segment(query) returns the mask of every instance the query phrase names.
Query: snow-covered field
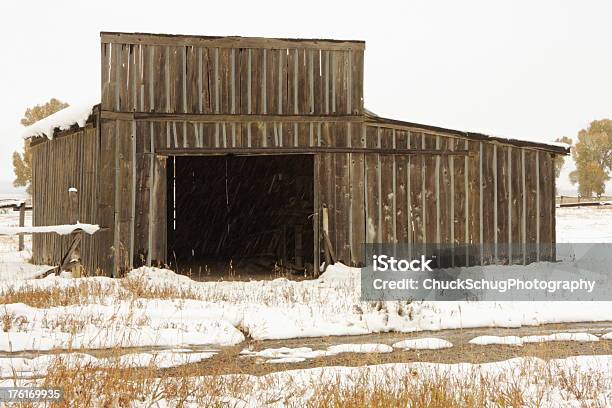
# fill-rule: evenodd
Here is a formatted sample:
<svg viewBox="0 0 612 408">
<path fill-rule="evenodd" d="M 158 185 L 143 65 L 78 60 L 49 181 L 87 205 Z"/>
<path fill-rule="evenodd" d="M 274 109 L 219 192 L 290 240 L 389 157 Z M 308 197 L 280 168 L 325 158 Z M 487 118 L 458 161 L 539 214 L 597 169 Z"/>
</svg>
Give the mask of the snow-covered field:
<svg viewBox="0 0 612 408">
<path fill-rule="evenodd" d="M 61 350 L 70 367 L 87 362 L 91 368 L 118 364 L 134 367 L 151 365 L 166 367 L 199 361 L 214 356 L 214 347 L 240 344 L 247 336 L 254 340 L 351 335 L 390 332 L 403 333 L 477 327 L 520 327 L 550 323 L 612 321 L 612 302 L 360 302 L 359 270 L 341 265 L 331 266 L 319 279 L 296 282 L 282 278 L 269 281 L 234 282 L 197 282 L 167 270 L 144 267 L 131 271 L 126 279 L 94 278 L 68 279 L 55 276 L 34 280 L 24 280 L 42 269 L 26 263 L 29 252 L 16 253 L 16 238 L 0 238 L 0 349 L 6 355 L 0 361 L 1 377 L 27 377 L 46 374 L 49 357 L 14 357 L 5 353 Z M 373 375 L 369 381 L 383 378 L 396 370 L 406 373 L 419 372 L 418 379 L 439 371 L 470 379 L 475 370 L 521 382 L 527 391 L 535 389 L 528 376 L 516 377 L 520 365 L 533 363 L 550 371 L 571 363 L 577 371 L 592 370 L 603 378 L 600 397 L 612 398 L 611 356 L 583 357 L 552 362 L 517 360 L 486 365 L 398 364 L 360 368 L 330 368 L 277 373 L 266 379 L 268 385 L 290 381 L 307 395 L 309 382 L 316 380 L 320 385 L 328 375 L 350 387 L 352 379 L 366 372 Z M 381 344 L 343 344 L 323 350 L 301 349 L 279 349 L 256 352 L 245 350 L 242 358 L 261 357 L 272 363 L 288 363 L 346 352 L 388 353 L 398 349 L 434 349 L 454 346 L 444 340 L 423 336 L 422 339 L 403 341 L 390 346 Z M 559 242 L 612 242 L 612 211 L 596 208 L 558 209 L 557 233 Z M 575 334 L 560 336 L 474 339 L 473 344 L 503 344 L 518 345 L 531 342 L 573 341 L 599 341 L 598 336 Z M 136 353 L 116 359 L 97 358 L 77 352 L 118 347 L 166 347 L 165 355 L 156 352 Z M 283 387 L 255 388 L 238 397 L 225 394 L 224 399 L 239 406 L 259 406 L 253 398 L 272 393 L 285 393 Z M 552 382 L 545 387 L 551 402 L 565 401 L 566 393 L 558 383 Z M 210 346 L 213 350 L 200 353 L 187 353 L 174 349 L 187 346 Z M 0 225 L 16 225 L 16 212 L 0 215 Z M 491 265 L 490 270 L 509 267 Z M 537 268 L 543 265 L 532 265 L 518 268 Z"/>
<path fill-rule="evenodd" d="M 41 265 L 34 265 L 28 262 L 31 258 L 31 235 L 24 235 L 25 250 L 20 252 L 18 249 L 18 236 L 14 235 L 0 235 L 0 281 L 25 279 L 29 279 L 37 276 L 52 267 Z M 0 209 L 0 229 L 19 226 L 19 212 L 8 209 Z M 31 211 L 26 211 L 25 226 L 31 226 Z"/>
<path fill-rule="evenodd" d="M 55 276 L 33 281 L 3 282 L 0 291 L 6 299 L 14 299 L 0 309 L 0 320 L 4 321 L 5 330 L 0 333 L 0 351 L 48 350 L 53 349 L 96 349 L 114 347 L 158 346 L 169 347 L 185 345 L 232 345 L 245 341 L 245 334 L 255 340 L 300 338 L 305 337 L 353 335 L 387 332 L 402 332 L 481 327 L 515 327 L 553 323 L 612 320 L 612 302 L 360 302 L 359 270 L 336 264 L 317 280 L 298 282 L 281 279 L 270 281 L 236 282 L 195 282 L 169 271 L 145 267 L 132 271 L 125 280 L 105 278 L 67 279 Z"/>
<path fill-rule="evenodd" d="M 555 323 L 612 320 L 612 302 L 360 302 L 359 269 L 334 264 L 319 279 L 296 282 L 282 278 L 269 281 L 231 282 L 197 282 L 171 271 L 145 267 L 134 270 L 123 280 L 101 278 L 66 279 L 54 276 L 37 280 L 8 280 L 0 283 L 0 292 L 15 299 L 1 309 L 0 316 L 11 322 L 9 330 L 0 331 L 0 350 L 11 351 L 50 349 L 75 349 L 141 346 L 220 345 L 239 344 L 247 336 L 256 340 L 348 335 L 482 327 L 516 327 Z M 580 231 L 587 229 L 597 242 L 605 239 L 612 229 L 612 211 L 588 209 L 560 209 L 559 239 L 570 241 L 579 234 L 569 226 L 581 225 Z M 15 262 L 1 267 L 6 278 L 14 265 L 28 265 Z M 541 264 L 511 267 L 534 269 L 545 267 Z M 490 271 L 509 267 L 489 266 Z M 18 276 L 25 275 L 22 268 Z"/>
<path fill-rule="evenodd" d="M 568 207 L 556 209 L 556 224 L 557 242 L 578 243 L 597 243 L 612 242 L 612 206 L 602 206 L 600 207 Z"/>
</svg>

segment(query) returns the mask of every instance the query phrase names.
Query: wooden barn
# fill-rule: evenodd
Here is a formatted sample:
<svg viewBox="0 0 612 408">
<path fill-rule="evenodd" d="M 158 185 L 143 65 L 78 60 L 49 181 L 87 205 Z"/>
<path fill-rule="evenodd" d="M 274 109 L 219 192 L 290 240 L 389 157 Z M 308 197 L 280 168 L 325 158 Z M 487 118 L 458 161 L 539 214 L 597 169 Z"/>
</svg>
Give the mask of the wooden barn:
<svg viewBox="0 0 612 408">
<path fill-rule="evenodd" d="M 565 147 L 501 138 L 378 117 L 364 109 L 363 80 L 365 42 L 354 41 L 193 36 L 103 32 L 101 36 L 101 99 L 84 122 L 58 128 L 32 139 L 33 193 L 33 225 L 67 224 L 68 218 L 67 188 L 76 187 L 79 193 L 79 221 L 100 225 L 102 230 L 83 239 L 80 253 L 87 273 L 120 276 L 132 267 L 151 264 L 197 267 L 246 261 L 301 269 L 324 262 L 324 254 L 349 265 L 362 264 L 362 243 L 435 243 L 467 248 L 464 264 L 523 263 L 554 257 L 550 244 L 555 242 L 555 192 L 554 157 L 568 153 Z M 42 233 L 33 238 L 33 262 L 57 265 L 70 243 L 69 238 Z"/>
</svg>

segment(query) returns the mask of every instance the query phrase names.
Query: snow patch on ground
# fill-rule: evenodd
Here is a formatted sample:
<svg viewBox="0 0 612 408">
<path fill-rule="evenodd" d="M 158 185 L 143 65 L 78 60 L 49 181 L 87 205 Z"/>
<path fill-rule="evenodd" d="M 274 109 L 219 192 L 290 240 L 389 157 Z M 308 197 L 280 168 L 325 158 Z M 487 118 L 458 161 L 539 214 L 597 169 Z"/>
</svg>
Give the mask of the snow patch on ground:
<svg viewBox="0 0 612 408">
<path fill-rule="evenodd" d="M 592 334 L 586 333 L 555 333 L 548 335 L 537 335 L 520 337 L 514 336 L 479 336 L 469 341 L 470 344 L 481 345 L 510 345 L 521 346 L 526 343 L 538 343 L 560 341 L 587 342 L 594 342 L 599 341 L 598 337 Z"/>
<path fill-rule="evenodd" d="M 383 344 L 341 344 L 328 347 L 327 352 L 332 354 L 349 353 L 389 353 L 393 351 L 393 347 Z"/>
<path fill-rule="evenodd" d="M 310 359 L 322 357 L 327 357 L 337 355 L 343 353 L 389 353 L 393 351 L 393 347 L 383 344 L 340 344 L 331 346 L 324 350 L 314 350 L 308 347 L 288 348 L 289 347 L 274 348 L 270 348 L 259 351 L 254 351 L 245 349 L 240 352 L 240 355 L 248 357 L 271 358 L 265 362 L 278 363 L 301 362 Z"/>
<path fill-rule="evenodd" d="M 9 352 L 63 350 L 72 349 L 76 350 L 87 349 L 98 349 L 136 347 L 168 347 L 186 345 L 230 345 L 242 342 L 244 338 L 241 333 L 232 326 L 227 324 L 223 326 L 218 322 L 210 322 L 202 326 L 203 331 L 166 328 L 160 328 L 156 329 L 144 327 L 136 328 L 120 328 L 116 330 L 99 329 L 94 326 L 87 327 L 77 334 L 36 330 L 25 332 L 0 332 L 0 351 Z"/>
<path fill-rule="evenodd" d="M 305 358 L 297 357 L 285 357 L 283 358 L 279 358 L 267 360 L 266 363 L 278 364 L 281 363 L 297 363 L 302 362 L 306 360 Z"/>
<path fill-rule="evenodd" d="M 16 244 L 15 245 L 15 250 L 3 252 L 0 251 L 0 281 L 10 281 L 30 279 L 40 276 L 46 272 L 53 268 L 53 266 L 45 265 L 35 265 L 30 263 L 31 253 L 27 251 L 17 251 Z M 0 242 L 0 246 L 3 246 L 2 242 Z"/>
<path fill-rule="evenodd" d="M 406 350 L 414 350 L 437 349 L 450 348 L 454 345 L 450 342 L 442 339 L 436 338 L 422 338 L 418 339 L 414 339 L 404 340 L 393 344 L 393 348 L 398 348 Z"/>
<path fill-rule="evenodd" d="M 594 342 L 599 341 L 598 337 L 592 334 L 586 333 L 556 333 L 548 335 L 540 335 L 528 336 L 522 337 L 523 343 L 535 343 L 546 342 L 563 341 L 586 342 Z"/>
<path fill-rule="evenodd" d="M 480 345 L 503 345 L 522 346 L 523 344 L 521 337 L 515 336 L 480 336 L 474 338 L 469 341 L 469 344 Z"/>
<path fill-rule="evenodd" d="M 294 348 L 282 347 L 280 348 L 270 348 L 259 351 L 253 351 L 245 349 L 240 352 L 240 355 L 251 357 L 270 358 L 313 358 L 325 356 L 326 351 L 313 351 L 313 349 L 308 347 L 302 347 Z"/>
<path fill-rule="evenodd" d="M 145 367 L 154 366 L 158 368 L 167 368 L 187 364 L 196 363 L 212 357 L 217 353 L 213 352 L 204 352 L 190 353 L 166 351 L 155 353 L 135 353 L 122 355 L 119 359 L 119 365 L 129 367 Z M 112 358 L 111 360 L 102 361 L 107 367 L 113 364 Z"/>
<path fill-rule="evenodd" d="M 68 367 L 85 366 L 103 368 L 120 366 L 126 368 L 153 367 L 160 368 L 166 368 L 199 362 L 214 356 L 216 352 L 208 352 L 188 353 L 180 351 L 170 350 L 151 353 L 139 353 L 125 354 L 118 357 L 98 358 L 86 353 L 72 353 L 48 354 L 32 358 L 14 357 L 0 357 L 0 378 L 13 377 L 14 373 L 18 377 L 45 376 L 52 364 L 62 364 Z"/>
<path fill-rule="evenodd" d="M 170 270 L 154 268 L 139 268 L 128 272 L 127 277 L 131 279 L 143 280 L 149 283 L 158 284 L 170 284 L 174 283 L 179 284 L 184 283 L 188 284 L 194 282 L 187 276 L 178 274 Z"/>
<path fill-rule="evenodd" d="M 115 305 L 90 304 L 38 309 L 21 303 L 4 305 L 0 313 L 16 322 L 9 330 L 0 332 L 0 351 L 12 352 L 37 350 L 86 349 L 97 349 L 119 347 L 176 347 L 192 345 L 232 345 L 244 341 L 244 335 L 228 320 L 209 315 L 200 302 L 181 302 L 158 300 L 145 301 L 142 308 L 136 309 L 127 302 L 119 302 Z M 69 283 L 79 280 L 66 280 L 59 277 L 36 281 L 42 283 Z"/>
</svg>

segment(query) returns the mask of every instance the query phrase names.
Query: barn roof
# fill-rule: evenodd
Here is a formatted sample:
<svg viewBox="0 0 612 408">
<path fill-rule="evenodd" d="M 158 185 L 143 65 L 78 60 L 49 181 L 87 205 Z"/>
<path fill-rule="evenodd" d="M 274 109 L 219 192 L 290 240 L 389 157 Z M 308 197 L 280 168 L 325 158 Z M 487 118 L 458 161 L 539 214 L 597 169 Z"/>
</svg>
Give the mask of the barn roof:
<svg viewBox="0 0 612 408">
<path fill-rule="evenodd" d="M 534 148 L 551 152 L 556 154 L 565 155 L 570 153 L 569 145 L 557 143 L 544 143 L 512 138 L 508 138 L 497 136 L 492 136 L 475 132 L 463 131 L 435 126 L 416 123 L 381 117 L 366 109 L 365 110 L 366 123 L 375 124 L 386 126 L 406 128 L 416 130 L 435 132 L 446 134 L 456 135 L 465 138 L 478 141 L 497 141 L 501 143 L 513 145 L 519 147 L 523 147 Z"/>
<path fill-rule="evenodd" d="M 166 45 L 170 45 L 174 46 L 181 45 L 200 46 L 225 48 L 223 47 L 236 48 L 303 48 L 324 49 L 365 50 L 365 41 L 357 40 L 286 38 L 243 37 L 239 36 L 211 36 L 176 34 L 134 33 L 122 32 L 100 32 L 101 42 L 106 43 L 131 44 Z"/>
<path fill-rule="evenodd" d="M 569 154 L 569 148 L 566 144 L 536 142 L 518 139 L 486 135 L 481 133 L 461 131 L 447 128 L 404 121 L 381 117 L 375 114 L 368 109 L 364 109 L 365 113 L 366 123 L 387 126 L 395 126 L 417 130 L 443 133 L 448 134 L 455 135 L 473 140 L 484 141 L 498 141 L 501 143 L 514 145 L 518 147 L 527 147 L 536 148 L 564 155 Z M 94 107 L 97 103 L 88 102 L 69 106 L 25 128 L 22 134 L 23 138 L 45 137 L 51 139 L 55 131 L 61 131 L 68 130 L 73 127 L 83 127 L 90 117 Z"/>
</svg>

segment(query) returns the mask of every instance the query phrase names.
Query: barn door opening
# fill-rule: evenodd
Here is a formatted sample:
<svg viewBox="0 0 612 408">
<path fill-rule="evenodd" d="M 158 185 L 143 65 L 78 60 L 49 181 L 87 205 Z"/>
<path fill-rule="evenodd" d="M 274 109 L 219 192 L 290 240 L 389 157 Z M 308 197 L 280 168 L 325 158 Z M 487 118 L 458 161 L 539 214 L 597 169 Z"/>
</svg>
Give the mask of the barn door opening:
<svg viewBox="0 0 612 408">
<path fill-rule="evenodd" d="M 227 156 L 177 156 L 169 158 L 167 206 L 168 262 L 177 272 L 190 275 L 195 279 L 244 279 L 284 275 L 300 277 L 312 273 L 314 248 L 313 218 L 313 155 Z"/>
</svg>

